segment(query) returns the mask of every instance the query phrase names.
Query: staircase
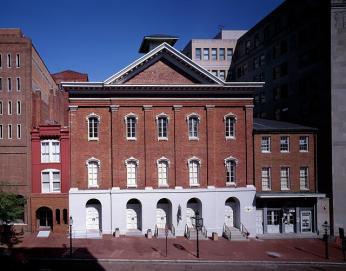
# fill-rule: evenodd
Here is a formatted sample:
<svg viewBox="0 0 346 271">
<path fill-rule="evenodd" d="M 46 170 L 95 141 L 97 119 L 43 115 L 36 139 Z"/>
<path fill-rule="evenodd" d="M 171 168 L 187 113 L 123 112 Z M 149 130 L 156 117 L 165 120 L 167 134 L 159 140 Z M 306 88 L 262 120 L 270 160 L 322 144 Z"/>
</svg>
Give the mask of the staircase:
<svg viewBox="0 0 346 271">
<path fill-rule="evenodd" d="M 126 236 L 142 237 L 144 236 L 144 235 L 141 230 L 137 229 L 128 229 L 126 233 Z"/>
<path fill-rule="evenodd" d="M 166 238 L 166 232 L 165 228 L 158 228 L 157 224 L 155 227 L 155 234 L 154 234 L 156 238 Z M 175 238 L 175 229 L 173 225 L 168 226 L 167 224 L 168 229 L 168 233 L 167 238 Z"/>
<path fill-rule="evenodd" d="M 192 240 L 196 240 L 197 238 L 197 232 L 196 228 L 191 228 L 186 225 L 185 230 L 185 235 L 187 239 Z M 202 230 L 198 230 L 198 236 L 199 240 L 208 240 L 207 233 L 207 231 L 205 227 L 203 226 Z"/>
<path fill-rule="evenodd" d="M 245 234 L 240 230 L 234 227 L 230 227 L 225 225 L 224 224 L 223 237 L 231 241 L 247 241 L 250 239 L 247 239 L 247 234 Z"/>
</svg>

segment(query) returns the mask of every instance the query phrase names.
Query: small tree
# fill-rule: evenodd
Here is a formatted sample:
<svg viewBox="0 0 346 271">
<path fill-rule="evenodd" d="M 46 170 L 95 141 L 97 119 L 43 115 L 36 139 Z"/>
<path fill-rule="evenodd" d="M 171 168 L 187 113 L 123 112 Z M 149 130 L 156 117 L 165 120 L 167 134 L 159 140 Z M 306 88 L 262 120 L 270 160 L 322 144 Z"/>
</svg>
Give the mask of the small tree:
<svg viewBox="0 0 346 271">
<path fill-rule="evenodd" d="M 24 208 L 26 201 L 23 197 L 18 197 L 17 195 L 10 193 L 0 192 L 0 223 L 4 225 L 7 225 L 23 216 Z"/>
</svg>

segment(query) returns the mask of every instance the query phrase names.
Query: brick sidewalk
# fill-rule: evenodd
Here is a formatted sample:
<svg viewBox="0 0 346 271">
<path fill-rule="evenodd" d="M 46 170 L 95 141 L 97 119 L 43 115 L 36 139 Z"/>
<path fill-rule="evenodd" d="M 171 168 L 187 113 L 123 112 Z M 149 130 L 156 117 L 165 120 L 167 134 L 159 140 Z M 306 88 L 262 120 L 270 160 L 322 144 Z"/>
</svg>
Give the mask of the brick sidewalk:
<svg viewBox="0 0 346 271">
<path fill-rule="evenodd" d="M 221 238 L 217 241 L 208 240 L 206 241 L 200 241 L 200 260 L 225 261 L 282 261 L 315 262 L 326 261 L 325 257 L 324 242 L 317 239 L 294 239 L 262 240 L 252 239 L 249 241 L 229 241 Z M 173 239 L 168 239 L 168 257 L 165 256 L 165 239 L 147 239 L 143 237 L 125 237 L 115 238 L 111 236 L 104 236 L 103 239 L 73 239 L 73 257 L 87 259 L 121 259 L 144 260 L 196 260 L 196 241 L 187 239 L 180 237 Z M 52 234 L 47 238 L 37 238 L 36 235 L 27 235 L 23 238 L 23 242 L 15 246 L 14 252 L 18 258 L 36 257 L 53 258 L 69 257 L 69 239 L 67 235 Z M 329 248 L 330 261 L 339 262 L 343 262 L 342 251 L 334 245 L 330 243 Z"/>
</svg>

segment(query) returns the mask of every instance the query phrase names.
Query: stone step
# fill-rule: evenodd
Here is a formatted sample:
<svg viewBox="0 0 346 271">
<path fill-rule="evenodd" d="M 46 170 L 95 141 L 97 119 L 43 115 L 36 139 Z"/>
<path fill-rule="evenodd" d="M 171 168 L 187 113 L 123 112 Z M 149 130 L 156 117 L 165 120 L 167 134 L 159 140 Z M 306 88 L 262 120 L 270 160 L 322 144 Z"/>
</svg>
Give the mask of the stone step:
<svg viewBox="0 0 346 271">
<path fill-rule="evenodd" d="M 192 240 L 196 240 L 197 238 L 197 231 L 195 230 L 190 230 L 190 235 L 189 239 Z M 207 237 L 203 235 L 201 231 L 200 232 L 199 230 L 198 235 L 199 240 L 208 240 L 208 238 Z"/>
<path fill-rule="evenodd" d="M 127 236 L 141 237 L 145 236 L 144 235 L 141 230 L 127 230 L 126 235 Z"/>
</svg>

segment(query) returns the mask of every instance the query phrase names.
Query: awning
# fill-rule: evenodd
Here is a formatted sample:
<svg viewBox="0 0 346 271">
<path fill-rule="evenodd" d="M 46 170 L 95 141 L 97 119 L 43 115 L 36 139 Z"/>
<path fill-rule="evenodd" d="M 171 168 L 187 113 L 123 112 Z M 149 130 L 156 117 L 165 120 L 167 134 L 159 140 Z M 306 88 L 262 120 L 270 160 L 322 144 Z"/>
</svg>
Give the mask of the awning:
<svg viewBox="0 0 346 271">
<path fill-rule="evenodd" d="M 279 193 L 281 192 L 268 193 L 258 192 L 260 193 L 256 193 L 256 198 L 325 198 L 326 196 L 326 194 L 318 193 Z"/>
</svg>

